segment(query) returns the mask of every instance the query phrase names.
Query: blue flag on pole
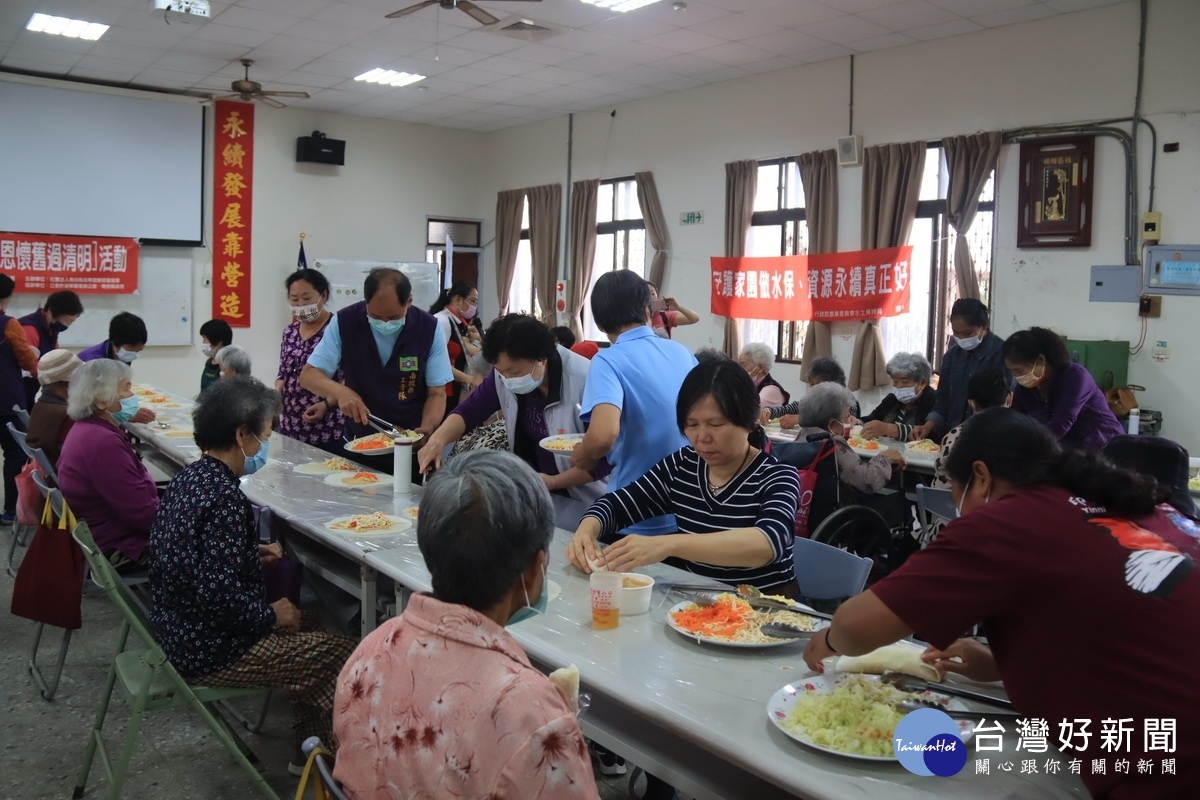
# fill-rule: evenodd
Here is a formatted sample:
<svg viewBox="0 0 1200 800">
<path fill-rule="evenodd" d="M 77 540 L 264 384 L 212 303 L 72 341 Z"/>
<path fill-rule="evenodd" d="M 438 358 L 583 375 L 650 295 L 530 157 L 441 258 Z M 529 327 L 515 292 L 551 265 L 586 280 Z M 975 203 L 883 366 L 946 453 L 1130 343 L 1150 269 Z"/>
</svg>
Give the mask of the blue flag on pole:
<svg viewBox="0 0 1200 800">
<path fill-rule="evenodd" d="M 299 251 L 297 265 L 297 269 L 305 269 L 308 267 L 306 257 L 303 240 L 301 241 L 299 247 Z"/>
</svg>

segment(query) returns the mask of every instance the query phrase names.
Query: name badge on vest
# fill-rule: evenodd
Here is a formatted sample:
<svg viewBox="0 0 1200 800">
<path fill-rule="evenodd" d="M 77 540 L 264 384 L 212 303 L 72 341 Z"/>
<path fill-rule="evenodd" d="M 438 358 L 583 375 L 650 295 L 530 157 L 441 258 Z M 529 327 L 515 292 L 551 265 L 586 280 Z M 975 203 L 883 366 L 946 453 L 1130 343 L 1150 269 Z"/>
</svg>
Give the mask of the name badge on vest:
<svg viewBox="0 0 1200 800">
<path fill-rule="evenodd" d="M 401 376 L 398 400 L 405 401 L 411 396 L 415 395 L 417 391 L 417 374 L 419 367 L 418 357 L 414 356 L 401 356 L 398 361 L 399 370 L 403 373 L 409 373 Z"/>
</svg>

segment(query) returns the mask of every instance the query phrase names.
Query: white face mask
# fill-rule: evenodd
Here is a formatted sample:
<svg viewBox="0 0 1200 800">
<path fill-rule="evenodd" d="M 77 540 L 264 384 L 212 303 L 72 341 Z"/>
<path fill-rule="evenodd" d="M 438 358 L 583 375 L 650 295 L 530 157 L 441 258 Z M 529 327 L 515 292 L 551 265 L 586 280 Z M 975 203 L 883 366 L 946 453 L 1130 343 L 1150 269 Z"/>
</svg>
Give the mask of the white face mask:
<svg viewBox="0 0 1200 800">
<path fill-rule="evenodd" d="M 524 395 L 532 392 L 540 387 L 545 377 L 543 368 L 543 375 L 535 380 L 533 373 L 515 378 L 508 378 L 501 375 L 501 379 L 509 390 L 518 395 Z"/>
<path fill-rule="evenodd" d="M 213 354 L 213 348 L 211 344 L 202 344 L 200 349 L 203 355 L 207 358 L 211 358 Z"/>
<path fill-rule="evenodd" d="M 970 489 L 973 479 L 972 475 L 964 489 L 956 508 L 956 516 L 961 518 L 963 504 Z M 988 504 L 990 501 L 990 489 L 985 497 L 984 505 Z"/>
<path fill-rule="evenodd" d="M 119 348 L 116 353 L 117 358 L 125 364 L 131 364 L 136 361 L 139 355 L 137 352 L 127 350 L 123 348 Z"/>
<path fill-rule="evenodd" d="M 321 312 L 319 303 L 292 307 L 293 313 L 298 320 L 303 323 L 309 323 L 314 322 L 320 318 Z"/>
<path fill-rule="evenodd" d="M 956 343 L 959 348 L 965 351 L 969 351 L 974 349 L 981 344 L 982 339 L 978 335 L 966 338 L 956 338 Z"/>
<path fill-rule="evenodd" d="M 903 403 L 908 403 L 914 400 L 917 396 L 917 391 L 915 387 L 907 387 L 903 388 L 894 388 L 893 393 L 898 400 Z"/>
</svg>

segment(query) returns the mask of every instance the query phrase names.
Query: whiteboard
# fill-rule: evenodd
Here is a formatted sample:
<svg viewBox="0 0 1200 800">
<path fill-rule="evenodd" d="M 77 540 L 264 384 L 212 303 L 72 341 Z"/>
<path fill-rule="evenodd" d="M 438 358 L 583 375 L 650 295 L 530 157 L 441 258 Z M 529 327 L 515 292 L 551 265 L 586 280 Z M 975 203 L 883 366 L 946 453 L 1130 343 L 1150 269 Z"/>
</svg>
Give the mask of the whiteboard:
<svg viewBox="0 0 1200 800">
<path fill-rule="evenodd" d="M 59 342 L 63 347 L 78 348 L 91 346 L 107 339 L 109 322 L 117 313 L 128 311 L 137 315 L 145 321 L 148 333 L 148 346 L 173 345 L 191 345 L 193 341 L 193 261 L 191 248 L 142 247 L 140 251 L 138 293 L 129 295 L 80 294 L 85 311 L 67 331 L 60 335 Z M 46 294 L 19 294 L 14 296 L 7 314 L 20 317 L 40 307 L 45 301 Z"/>
<path fill-rule="evenodd" d="M 335 312 L 363 299 L 363 286 L 365 279 L 372 269 L 386 267 L 398 269 L 410 279 L 414 304 L 425 311 L 435 303 L 440 293 L 438 282 L 438 265 L 427 262 L 383 262 L 354 260 L 320 259 L 313 262 L 313 267 L 324 273 L 330 284 L 330 297 L 325 307 Z"/>
</svg>

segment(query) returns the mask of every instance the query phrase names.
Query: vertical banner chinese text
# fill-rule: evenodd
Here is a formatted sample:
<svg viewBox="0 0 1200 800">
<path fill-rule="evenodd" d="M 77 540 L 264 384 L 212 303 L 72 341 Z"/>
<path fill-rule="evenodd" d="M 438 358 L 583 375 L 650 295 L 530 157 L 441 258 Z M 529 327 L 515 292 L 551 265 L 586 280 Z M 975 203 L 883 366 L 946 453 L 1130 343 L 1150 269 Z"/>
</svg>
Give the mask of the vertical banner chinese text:
<svg viewBox="0 0 1200 800">
<path fill-rule="evenodd" d="M 69 289 L 78 293 L 131 294 L 137 292 L 139 246 L 136 240 L 125 238 L 101 238 L 0 232 L 0 271 L 14 278 L 17 293 L 47 293 Z"/>
<path fill-rule="evenodd" d="M 806 256 L 711 258 L 711 310 L 713 314 L 744 319 L 837 321 L 895 316 L 909 311 L 909 278 L 910 246 L 894 248 Z"/>
<path fill-rule="evenodd" d="M 252 104 L 230 101 L 217 101 L 216 108 L 214 170 L 213 317 L 225 320 L 232 327 L 250 327 L 252 177 L 253 173 L 254 108 Z"/>
</svg>

